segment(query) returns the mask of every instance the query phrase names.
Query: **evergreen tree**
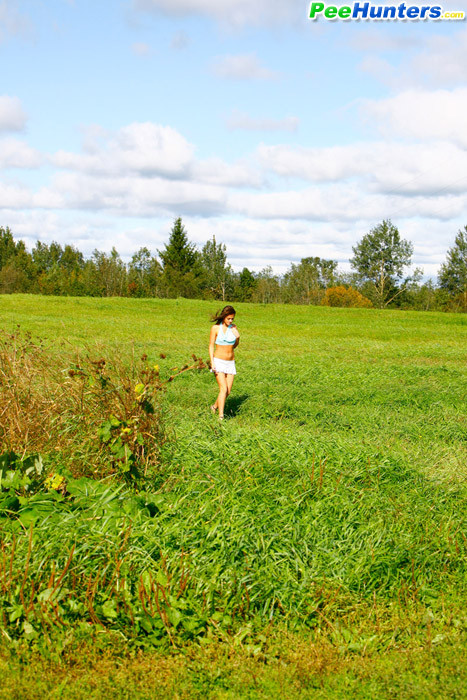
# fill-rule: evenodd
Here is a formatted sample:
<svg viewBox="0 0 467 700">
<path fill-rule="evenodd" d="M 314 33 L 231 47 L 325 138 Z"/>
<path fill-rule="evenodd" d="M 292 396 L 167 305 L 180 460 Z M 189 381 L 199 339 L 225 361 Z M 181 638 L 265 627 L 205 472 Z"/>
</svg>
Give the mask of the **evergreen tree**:
<svg viewBox="0 0 467 700">
<path fill-rule="evenodd" d="M 440 287 L 446 290 L 452 295 L 467 294 L 467 226 L 460 230 L 456 236 L 454 246 L 448 250 L 446 262 L 441 265 L 438 279 Z"/>
<path fill-rule="evenodd" d="M 164 271 L 169 268 L 171 270 L 183 274 L 190 272 L 197 261 L 198 256 L 195 245 L 189 242 L 186 231 L 182 223 L 182 219 L 178 217 L 175 221 L 171 231 L 169 241 L 165 246 L 165 250 L 158 251 L 162 262 Z"/>
<path fill-rule="evenodd" d="M 180 217 L 174 221 L 169 240 L 165 246 L 165 250 L 159 252 L 163 267 L 161 285 L 166 297 L 175 297 L 180 296 L 190 298 L 195 298 L 201 294 L 202 280 L 202 268 L 199 254 L 194 244 L 189 242 L 187 234 Z"/>
<path fill-rule="evenodd" d="M 0 269 L 4 267 L 10 259 L 15 256 L 16 250 L 16 245 L 11 231 L 8 225 L 6 228 L 0 227 Z"/>
</svg>

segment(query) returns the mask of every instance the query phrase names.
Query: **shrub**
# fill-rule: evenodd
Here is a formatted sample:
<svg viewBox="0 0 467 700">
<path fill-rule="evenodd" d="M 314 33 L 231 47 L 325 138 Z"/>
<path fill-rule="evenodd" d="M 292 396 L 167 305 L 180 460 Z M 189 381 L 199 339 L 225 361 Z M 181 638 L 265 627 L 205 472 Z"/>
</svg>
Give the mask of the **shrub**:
<svg viewBox="0 0 467 700">
<path fill-rule="evenodd" d="M 161 419 L 161 398 L 167 384 L 181 373 L 191 369 L 203 369 L 206 365 L 194 355 L 192 364 L 173 369 L 172 374 L 165 379 L 161 379 L 158 365 L 151 364 L 145 355 L 126 364 L 118 357 L 93 359 L 89 354 L 76 355 L 68 361 L 61 359 L 41 342 L 19 331 L 12 334 L 2 333 L 0 337 L 0 391 L 2 398 L 0 410 L 0 446 L 2 450 L 23 454 L 37 453 L 66 461 L 75 476 L 88 476 L 101 477 L 111 474 L 123 476 L 127 480 L 137 479 L 157 467 L 160 461 L 160 451 L 167 438 Z"/>
<path fill-rule="evenodd" d="M 373 306 L 372 302 L 357 290 L 351 287 L 337 286 L 326 289 L 324 296 L 321 302 L 322 305 L 337 307 L 346 307 L 369 308 Z"/>
<path fill-rule="evenodd" d="M 467 290 L 460 293 L 451 299 L 448 305 L 447 310 L 453 312 L 460 312 L 467 313 Z"/>
</svg>

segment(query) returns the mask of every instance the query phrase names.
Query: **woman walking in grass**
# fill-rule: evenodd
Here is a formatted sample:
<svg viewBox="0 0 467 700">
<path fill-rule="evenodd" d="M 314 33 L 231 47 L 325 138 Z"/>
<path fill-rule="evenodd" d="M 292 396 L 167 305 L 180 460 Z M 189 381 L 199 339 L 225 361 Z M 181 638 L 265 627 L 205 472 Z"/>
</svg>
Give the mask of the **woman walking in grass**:
<svg viewBox="0 0 467 700">
<path fill-rule="evenodd" d="M 219 393 L 215 403 L 211 406 L 211 410 L 214 414 L 217 410 L 219 414 L 219 419 L 223 419 L 224 415 L 224 409 L 226 398 L 230 394 L 236 372 L 234 356 L 234 349 L 239 345 L 239 333 L 237 327 L 233 322 L 235 317 L 235 309 L 231 306 L 225 306 L 219 314 L 219 312 L 212 318 L 213 326 L 210 333 L 209 351 L 211 363 L 211 371 L 215 374 L 219 389 Z"/>
</svg>

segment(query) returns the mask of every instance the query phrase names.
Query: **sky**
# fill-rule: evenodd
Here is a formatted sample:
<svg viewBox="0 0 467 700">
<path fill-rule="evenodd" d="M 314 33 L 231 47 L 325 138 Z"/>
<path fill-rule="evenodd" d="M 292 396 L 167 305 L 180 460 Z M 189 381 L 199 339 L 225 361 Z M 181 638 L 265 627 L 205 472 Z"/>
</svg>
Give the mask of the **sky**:
<svg viewBox="0 0 467 700">
<path fill-rule="evenodd" d="M 397 20 L 389 22 L 309 19 L 310 3 L 297 0 L 0 0 L 0 226 L 6 226 L 31 249 L 37 241 L 73 244 L 88 257 L 94 249 L 110 251 L 113 245 L 127 262 L 142 245 L 157 253 L 167 242 L 174 219 L 181 216 L 190 240 L 200 248 L 213 236 L 226 246 L 228 260 L 236 271 L 246 267 L 257 272 L 270 264 L 279 275 L 303 257 L 316 256 L 336 260 L 343 271 L 349 270 L 352 247 L 384 219 L 390 219 L 414 246 L 413 266 L 422 267 L 425 277 L 435 278 L 458 231 L 467 224 L 467 20 Z M 444 0 L 443 10 L 467 10 L 467 0 Z"/>
</svg>

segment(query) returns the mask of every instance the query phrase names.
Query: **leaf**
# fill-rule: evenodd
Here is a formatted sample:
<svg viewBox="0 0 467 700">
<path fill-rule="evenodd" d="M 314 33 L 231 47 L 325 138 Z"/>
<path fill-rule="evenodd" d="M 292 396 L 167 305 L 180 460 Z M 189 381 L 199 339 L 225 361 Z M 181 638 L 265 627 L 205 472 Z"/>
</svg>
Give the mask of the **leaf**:
<svg viewBox="0 0 467 700">
<path fill-rule="evenodd" d="M 47 588 L 39 593 L 38 598 L 39 602 L 49 602 L 51 599 L 54 592 L 54 588 Z"/>
<path fill-rule="evenodd" d="M 10 622 L 14 622 L 22 617 L 24 613 L 24 609 L 22 605 L 20 604 L 19 604 L 12 607 L 9 617 Z"/>
<path fill-rule="evenodd" d="M 23 623 L 23 633 L 26 638 L 27 639 L 31 640 L 37 637 L 37 633 L 33 626 L 26 620 Z"/>
<path fill-rule="evenodd" d="M 116 608 L 116 604 L 114 600 L 108 598 L 103 604 L 101 608 L 104 616 L 108 619 L 116 619 L 118 615 Z"/>
<path fill-rule="evenodd" d="M 180 623 L 182 619 L 182 615 L 180 611 L 175 608 L 171 608 L 167 611 L 167 615 L 169 620 L 175 629 L 176 628 L 177 628 Z"/>
<path fill-rule="evenodd" d="M 160 570 L 159 570 L 156 576 L 156 580 L 161 586 L 165 588 L 167 586 L 168 582 L 167 576 Z"/>
</svg>

